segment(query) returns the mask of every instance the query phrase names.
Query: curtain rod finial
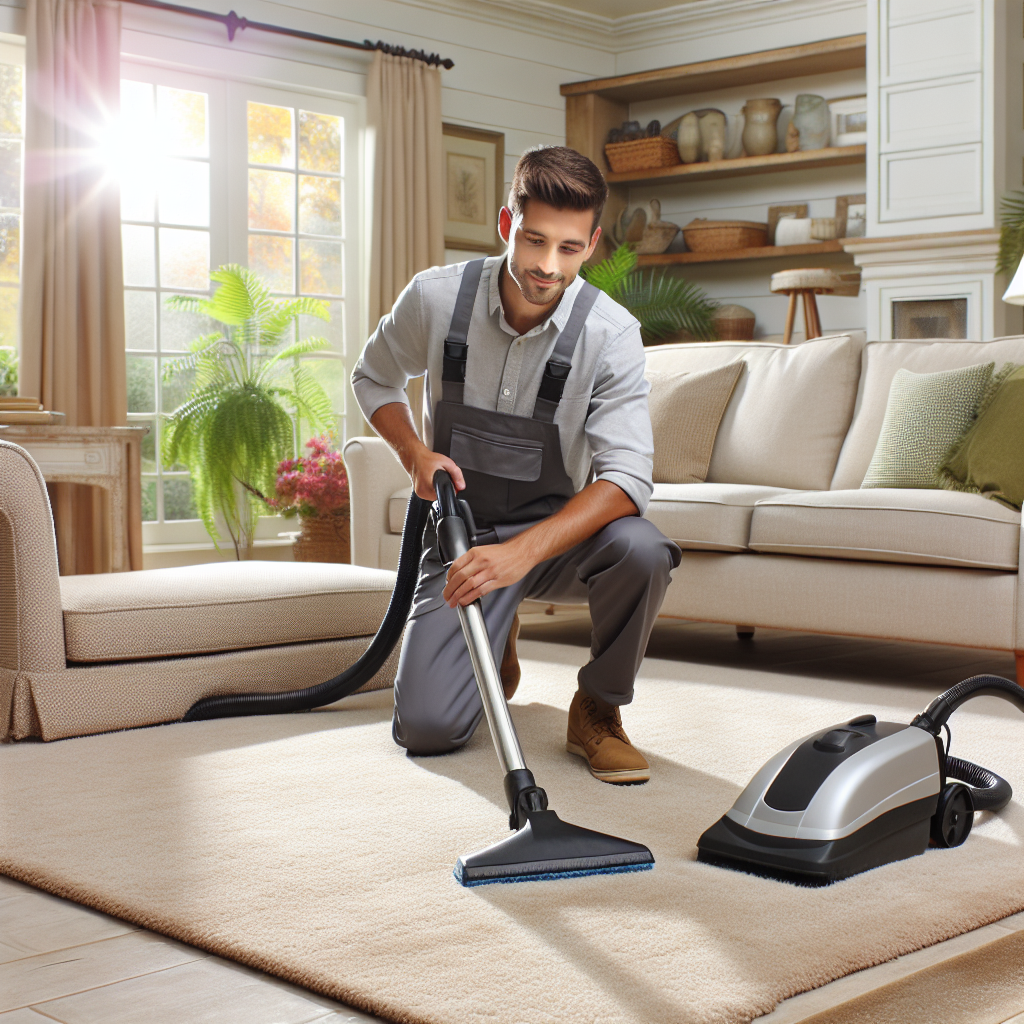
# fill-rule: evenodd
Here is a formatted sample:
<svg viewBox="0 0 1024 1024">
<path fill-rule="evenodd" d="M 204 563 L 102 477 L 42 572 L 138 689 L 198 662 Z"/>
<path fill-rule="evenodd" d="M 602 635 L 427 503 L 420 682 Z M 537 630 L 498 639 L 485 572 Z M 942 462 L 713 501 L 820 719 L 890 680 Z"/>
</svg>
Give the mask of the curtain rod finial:
<svg viewBox="0 0 1024 1024">
<path fill-rule="evenodd" d="M 248 26 L 248 22 L 246 18 L 238 16 L 234 10 L 231 10 L 225 18 L 224 22 L 227 30 L 229 41 L 233 42 L 236 32 L 240 29 L 244 29 Z"/>
</svg>

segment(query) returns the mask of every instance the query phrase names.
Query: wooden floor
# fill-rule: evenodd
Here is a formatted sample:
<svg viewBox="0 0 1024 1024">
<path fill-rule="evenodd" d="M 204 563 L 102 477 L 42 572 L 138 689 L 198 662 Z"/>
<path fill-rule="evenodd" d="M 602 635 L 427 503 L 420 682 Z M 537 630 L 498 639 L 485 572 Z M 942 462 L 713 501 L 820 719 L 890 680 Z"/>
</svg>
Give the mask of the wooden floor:
<svg viewBox="0 0 1024 1024">
<path fill-rule="evenodd" d="M 309 1021 L 363 1024 L 377 1019 L 310 992 L 0 876 L 0 1024 L 208 1024 L 304 1024 Z M 1014 678 L 1013 656 L 975 651 L 764 631 L 751 642 L 738 643 L 727 627 L 665 622 L 657 627 L 648 654 L 659 657 L 684 657 L 688 662 L 719 661 L 856 679 L 889 675 L 930 685 L 934 695 L 962 677 L 984 670 Z M 785 1001 L 757 1024 L 852 1024 L 856 1021 L 896 1020 L 903 1024 L 950 1024 L 955 1017 L 936 1017 L 933 1010 L 916 1012 L 935 985 L 936 969 L 951 978 L 957 966 L 1024 931 L 1024 913 L 859 973 Z M 1017 961 L 1011 971 L 990 985 L 965 983 L 958 991 L 958 1021 L 974 1024 L 1024 1024 L 1024 967 Z M 583 619 L 525 616 L 523 636 L 589 645 L 588 623 Z"/>
</svg>

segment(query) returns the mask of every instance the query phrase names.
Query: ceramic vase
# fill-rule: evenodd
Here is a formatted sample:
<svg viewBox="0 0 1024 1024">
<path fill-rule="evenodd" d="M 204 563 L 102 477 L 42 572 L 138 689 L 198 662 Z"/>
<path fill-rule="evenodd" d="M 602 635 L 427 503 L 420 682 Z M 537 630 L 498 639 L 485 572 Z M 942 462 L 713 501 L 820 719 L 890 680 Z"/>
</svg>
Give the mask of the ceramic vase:
<svg viewBox="0 0 1024 1024">
<path fill-rule="evenodd" d="M 823 97 L 811 94 L 800 94 L 796 98 L 792 124 L 799 130 L 799 150 L 804 151 L 820 149 L 828 146 L 830 133 L 830 117 L 827 102 Z"/>
<path fill-rule="evenodd" d="M 777 121 L 783 105 L 777 98 L 761 98 L 748 100 L 743 109 L 745 121 L 742 138 L 744 149 L 748 156 L 767 155 L 777 151 Z"/>
<path fill-rule="evenodd" d="M 712 109 L 702 113 L 699 119 L 699 130 L 701 141 L 702 156 L 709 161 L 718 161 L 724 159 L 726 135 L 726 116 L 719 110 Z"/>
<path fill-rule="evenodd" d="M 684 164 L 697 162 L 700 156 L 701 140 L 699 120 L 696 113 L 692 112 L 685 115 L 680 122 L 677 135 L 677 145 L 680 158 Z"/>
</svg>

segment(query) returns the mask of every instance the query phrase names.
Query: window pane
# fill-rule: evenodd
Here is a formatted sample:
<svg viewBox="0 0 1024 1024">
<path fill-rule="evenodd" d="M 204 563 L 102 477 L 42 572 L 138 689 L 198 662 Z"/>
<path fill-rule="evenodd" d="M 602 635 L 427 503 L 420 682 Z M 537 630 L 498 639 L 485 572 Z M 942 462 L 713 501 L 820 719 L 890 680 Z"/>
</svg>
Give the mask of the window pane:
<svg viewBox="0 0 1024 1024">
<path fill-rule="evenodd" d="M 122 232 L 124 283 L 129 286 L 154 286 L 156 282 L 154 245 L 155 247 L 154 229 L 150 227 L 123 225 Z"/>
<path fill-rule="evenodd" d="M 142 162 L 127 164 L 121 168 L 120 183 L 121 205 L 121 216 L 123 220 L 153 222 L 155 218 L 155 177 L 149 164 Z"/>
<path fill-rule="evenodd" d="M 298 332 L 298 337 L 304 339 L 308 337 L 324 337 L 331 343 L 331 352 L 344 353 L 344 303 L 338 300 L 327 302 L 331 317 L 330 321 L 323 321 L 315 317 L 303 316 L 299 317 Z"/>
<path fill-rule="evenodd" d="M 205 227 L 210 224 L 209 181 L 209 165 L 204 162 L 184 160 L 167 160 L 162 168 L 159 195 L 159 216 L 162 223 L 184 224 Z"/>
<path fill-rule="evenodd" d="M 301 170 L 316 171 L 337 174 L 341 172 L 342 160 L 341 147 L 343 119 L 339 117 L 299 110 L 299 165 Z"/>
<path fill-rule="evenodd" d="M 156 359 L 138 356 L 128 356 L 126 360 L 128 412 L 149 413 L 156 413 L 156 396 L 155 385 Z"/>
<path fill-rule="evenodd" d="M 299 176 L 299 232 L 307 234 L 328 235 L 341 236 L 341 180 L 321 177 Z"/>
<path fill-rule="evenodd" d="M 143 420 L 132 418 L 129 425 L 136 426 L 149 425 L 150 431 L 141 438 L 141 468 L 143 473 L 151 473 L 156 472 L 156 424 L 154 420 Z"/>
<path fill-rule="evenodd" d="M 165 293 L 161 296 L 160 317 L 160 347 L 163 352 L 176 351 L 187 351 L 192 341 L 201 336 L 223 331 L 223 327 L 206 316 L 168 308 L 167 300 L 170 296 Z"/>
<path fill-rule="evenodd" d="M 294 289 L 294 265 L 293 240 L 287 237 L 258 235 L 249 235 L 249 268 L 261 276 L 272 291 L 292 293 Z"/>
<path fill-rule="evenodd" d="M 20 208 L 21 202 L 21 172 L 22 144 L 20 140 L 6 140 L 0 142 L 0 206 Z"/>
<path fill-rule="evenodd" d="M 121 80 L 121 102 L 120 119 L 123 133 L 126 139 L 136 142 L 147 139 L 152 134 L 155 122 L 154 89 L 152 84 L 127 80 Z"/>
<path fill-rule="evenodd" d="M 295 177 L 292 173 L 249 169 L 248 194 L 249 228 L 293 232 L 294 228 Z"/>
<path fill-rule="evenodd" d="M 157 90 L 158 98 L 158 121 L 163 151 L 169 155 L 178 156 L 209 157 L 207 126 L 207 94 L 160 86 Z"/>
<path fill-rule="evenodd" d="M 325 295 L 342 295 L 341 250 L 340 244 L 301 239 L 299 243 L 300 265 L 300 290 L 302 294 Z"/>
<path fill-rule="evenodd" d="M 22 135 L 23 125 L 23 70 L 21 66 L 2 64 L 0 68 L 0 133 Z"/>
<path fill-rule="evenodd" d="M 164 520 L 198 519 L 198 515 L 192 496 L 192 480 L 186 477 L 165 477 L 163 481 L 164 499 Z"/>
<path fill-rule="evenodd" d="M 125 291 L 125 300 L 126 349 L 154 350 L 156 346 L 155 319 L 155 295 L 151 292 Z"/>
<path fill-rule="evenodd" d="M 157 520 L 157 514 L 156 491 L 157 483 L 155 479 L 143 479 L 142 486 L 142 520 L 151 522 Z"/>
<path fill-rule="evenodd" d="M 302 358 L 302 365 L 314 373 L 318 381 L 330 397 L 334 414 L 338 416 L 343 415 L 345 407 L 345 397 L 349 376 L 343 358 L 316 358 L 311 356 Z M 308 435 L 310 431 L 308 423 L 303 423 L 303 432 Z M 309 437 L 303 437 L 304 442 Z"/>
<path fill-rule="evenodd" d="M 18 282 L 20 266 L 20 217 L 16 214 L 0 214 L 0 281 L 14 283 Z"/>
<path fill-rule="evenodd" d="M 248 150 L 250 163 L 284 167 L 294 167 L 295 163 L 293 140 L 293 111 L 289 108 L 248 102 Z"/>
<path fill-rule="evenodd" d="M 160 282 L 163 287 L 205 290 L 209 289 L 209 233 L 205 231 L 195 231 L 160 228 Z"/>
<path fill-rule="evenodd" d="M 169 360 L 161 360 L 161 406 L 160 411 L 165 414 L 171 413 L 187 401 L 195 382 L 195 373 L 194 368 L 184 368 L 173 374 L 170 380 L 163 380 L 163 374 Z"/>
<path fill-rule="evenodd" d="M 19 319 L 18 315 L 19 303 L 19 288 L 11 286 L 6 287 L 0 287 L 0 345 L 11 347 L 15 345 L 19 336 Z"/>
</svg>

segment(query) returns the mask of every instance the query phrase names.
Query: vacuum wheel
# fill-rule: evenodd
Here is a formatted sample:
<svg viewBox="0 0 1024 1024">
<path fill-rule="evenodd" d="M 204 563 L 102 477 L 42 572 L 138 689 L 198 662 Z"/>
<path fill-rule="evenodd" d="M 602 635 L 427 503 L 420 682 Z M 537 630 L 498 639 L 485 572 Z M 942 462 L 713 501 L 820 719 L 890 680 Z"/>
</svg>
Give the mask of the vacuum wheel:
<svg viewBox="0 0 1024 1024">
<path fill-rule="evenodd" d="M 931 820 L 930 834 L 933 844 L 940 848 L 952 848 L 961 845 L 967 838 L 971 831 L 974 817 L 974 799 L 968 787 L 960 783 L 953 782 L 947 784 L 939 795 L 936 811 Z"/>
</svg>

